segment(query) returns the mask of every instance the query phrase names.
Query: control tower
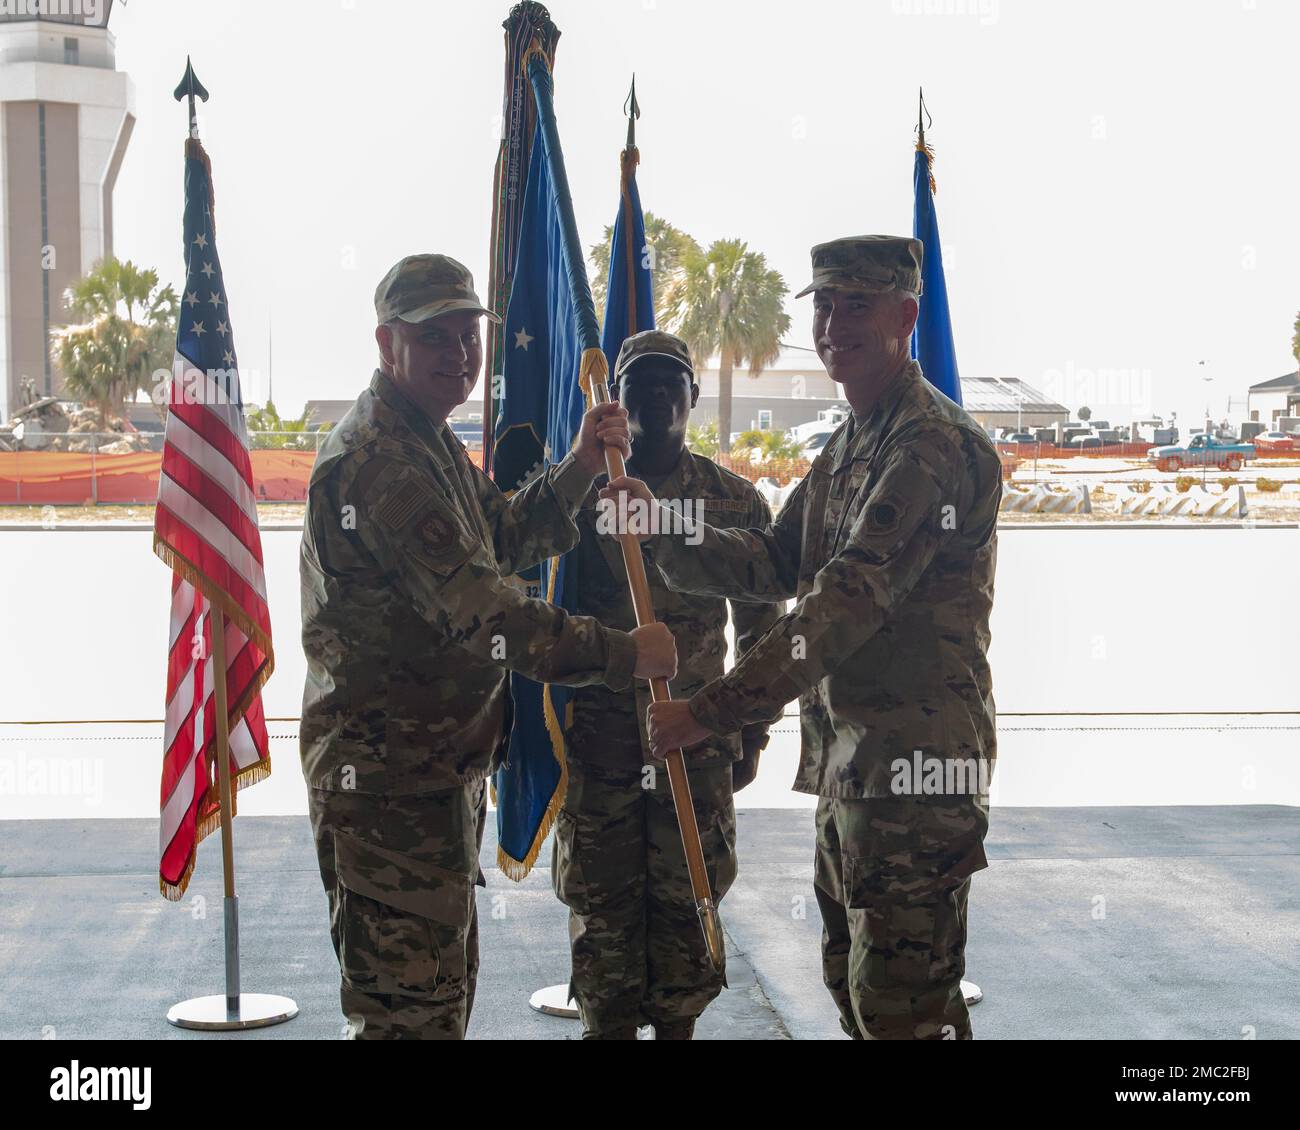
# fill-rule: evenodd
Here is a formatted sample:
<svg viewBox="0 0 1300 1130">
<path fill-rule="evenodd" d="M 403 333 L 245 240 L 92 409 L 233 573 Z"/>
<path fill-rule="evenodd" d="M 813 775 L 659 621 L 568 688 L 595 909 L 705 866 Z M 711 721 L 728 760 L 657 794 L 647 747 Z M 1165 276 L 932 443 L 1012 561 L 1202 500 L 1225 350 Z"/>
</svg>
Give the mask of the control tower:
<svg viewBox="0 0 1300 1130">
<path fill-rule="evenodd" d="M 19 0 L 0 14 L 0 421 L 16 408 L 21 379 L 32 377 L 38 395 L 60 395 L 61 377 L 48 352 L 49 329 L 66 322 L 62 293 L 100 258 L 111 254 L 113 245 L 112 192 L 134 125 L 134 89 L 129 77 L 115 68 L 115 39 L 109 28 L 113 0 Z"/>
</svg>

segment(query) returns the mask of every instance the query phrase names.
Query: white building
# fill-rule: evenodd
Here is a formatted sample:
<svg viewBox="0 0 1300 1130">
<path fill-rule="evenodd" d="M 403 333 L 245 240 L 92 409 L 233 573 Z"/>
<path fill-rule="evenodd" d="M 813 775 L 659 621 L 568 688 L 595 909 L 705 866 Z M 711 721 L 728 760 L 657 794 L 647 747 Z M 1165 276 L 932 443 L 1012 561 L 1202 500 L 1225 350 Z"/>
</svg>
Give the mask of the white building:
<svg viewBox="0 0 1300 1130">
<path fill-rule="evenodd" d="M 792 426 L 816 419 L 819 409 L 845 404 L 841 389 L 828 376 L 814 349 L 782 344 L 778 358 L 757 377 L 750 377 L 747 366 L 735 366 L 732 376 L 732 432 L 754 429 L 785 430 Z M 716 421 L 718 417 L 719 358 L 715 356 L 697 374 L 700 391 L 698 402 L 692 414 L 692 423 L 701 424 Z"/>
<path fill-rule="evenodd" d="M 847 403 L 840 388 L 827 374 L 814 349 L 783 345 L 776 361 L 755 378 L 750 377 L 746 367 L 735 368 L 732 379 L 732 432 L 740 432 L 751 429 L 772 429 L 780 431 L 817 419 L 820 410 Z M 963 406 L 986 429 L 1047 427 L 1070 419 L 1069 410 L 1016 377 L 965 377 L 961 378 Z M 701 392 L 691 422 L 701 424 L 718 419 L 718 357 L 714 357 L 697 375 Z"/>
<path fill-rule="evenodd" d="M 755 429 L 782 431 L 819 419 L 819 412 L 837 407 L 848 408 L 841 387 L 831 380 L 814 349 L 783 344 L 777 359 L 755 378 L 750 376 L 746 365 L 734 368 L 732 379 L 732 433 Z M 1070 420 L 1069 410 L 1016 377 L 963 377 L 961 381 L 964 407 L 986 429 L 1049 427 Z M 701 391 L 690 422 L 699 426 L 718 420 L 719 359 L 715 355 L 696 375 Z M 337 423 L 353 401 L 308 400 L 313 425 Z M 481 383 L 466 404 L 452 414 L 452 421 L 482 421 L 482 387 Z"/>
<path fill-rule="evenodd" d="M 48 354 L 49 328 L 65 323 L 63 291 L 113 250 L 112 192 L 134 124 L 134 89 L 129 77 L 115 68 L 115 40 L 108 27 L 113 0 L 28 0 L 8 5 L 0 16 L 0 393 L 0 420 L 9 418 L 23 377 L 33 378 L 38 395 L 59 395 L 60 377 Z"/>
<path fill-rule="evenodd" d="M 1267 425 L 1271 431 L 1278 418 L 1300 416 L 1300 370 L 1250 386 L 1247 401 L 1249 419 Z"/>
</svg>

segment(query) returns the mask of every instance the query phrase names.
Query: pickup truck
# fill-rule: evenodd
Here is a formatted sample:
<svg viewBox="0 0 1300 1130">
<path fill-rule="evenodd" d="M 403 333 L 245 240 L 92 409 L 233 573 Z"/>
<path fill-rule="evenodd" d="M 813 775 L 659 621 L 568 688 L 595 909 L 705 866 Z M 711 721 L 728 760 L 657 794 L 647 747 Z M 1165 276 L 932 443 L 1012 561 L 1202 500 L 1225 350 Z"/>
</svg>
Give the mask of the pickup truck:
<svg viewBox="0 0 1300 1130">
<path fill-rule="evenodd" d="M 1153 447 L 1148 454 L 1148 460 L 1154 462 L 1160 471 L 1177 471 L 1185 467 L 1196 467 L 1209 466 L 1235 471 L 1239 470 L 1246 460 L 1255 458 L 1256 453 L 1253 444 L 1230 444 L 1204 433 L 1194 436 L 1187 446 L 1173 445 Z"/>
</svg>

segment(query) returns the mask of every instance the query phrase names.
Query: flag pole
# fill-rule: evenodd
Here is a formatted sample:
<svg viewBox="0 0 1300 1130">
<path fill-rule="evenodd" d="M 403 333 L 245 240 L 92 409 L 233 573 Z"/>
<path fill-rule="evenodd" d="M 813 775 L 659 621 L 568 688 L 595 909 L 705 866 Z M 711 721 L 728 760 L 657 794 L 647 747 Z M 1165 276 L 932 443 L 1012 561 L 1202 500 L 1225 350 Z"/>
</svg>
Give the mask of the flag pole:
<svg viewBox="0 0 1300 1130">
<path fill-rule="evenodd" d="M 223 864 L 223 923 L 225 994 L 186 999 L 170 1008 L 166 1019 L 176 1027 L 214 1031 L 243 1030 L 264 1027 L 292 1019 L 299 1011 L 291 998 L 272 994 L 241 994 L 238 931 L 238 901 L 235 890 L 233 838 L 233 796 L 229 741 L 229 712 L 225 639 L 227 615 L 218 602 L 209 600 L 208 620 L 215 706 L 215 742 L 217 751 Z M 194 98 L 207 102 L 209 95 L 198 80 L 188 56 L 186 71 L 174 94 L 176 101 L 188 100 L 189 138 L 197 143 L 199 136 Z"/>
<path fill-rule="evenodd" d="M 503 26 L 505 33 L 505 78 L 502 111 L 502 134 L 494 170 L 488 289 L 490 307 L 504 315 L 510 296 L 518 251 L 518 243 L 535 120 L 535 108 L 530 99 L 527 83 L 520 81 L 521 59 L 531 44 L 540 39 L 549 58 L 553 58 L 560 34 L 544 5 L 536 0 L 521 0 L 513 5 Z M 495 425 L 502 393 L 497 384 L 504 371 L 504 329 L 500 323 L 490 323 L 486 328 L 483 407 L 483 471 L 491 473 L 495 443 Z"/>
<path fill-rule="evenodd" d="M 925 122 L 928 117 L 932 126 L 933 120 L 925 104 L 923 92 L 923 87 L 918 87 L 918 119 L 916 129 L 917 138 L 916 151 L 925 154 L 929 181 L 929 189 L 932 194 L 936 191 L 936 187 L 931 163 L 932 155 L 926 143 L 925 134 Z M 961 987 L 965 1002 L 969 1007 L 983 1000 L 983 992 L 977 984 L 962 978 Z"/>
<path fill-rule="evenodd" d="M 524 55 L 523 65 L 533 88 L 537 109 L 537 123 L 550 169 L 563 235 L 562 243 L 582 350 L 580 381 L 593 404 L 608 403 L 608 361 L 600 345 L 592 298 L 583 258 L 555 119 L 549 63 L 540 45 L 535 43 Z M 725 951 L 706 866 L 682 750 L 672 750 L 665 759 L 692 890 L 710 961 L 718 969 L 723 968 Z M 630 532 L 618 535 L 627 573 L 629 589 L 639 627 L 657 621 L 638 539 Z M 605 447 L 606 466 L 611 479 L 623 476 L 625 469 L 622 454 L 616 447 Z M 659 702 L 671 699 L 668 679 L 651 679 L 652 701 Z"/>
<path fill-rule="evenodd" d="M 223 916 L 227 1021 L 238 1019 L 240 1015 L 240 980 L 238 926 L 238 901 L 235 889 L 231 785 L 225 643 L 226 616 L 224 610 L 217 609 L 217 615 L 211 626 L 216 718 L 216 739 L 218 762 L 224 885 Z"/>
<path fill-rule="evenodd" d="M 173 1006 L 167 1013 L 167 1020 L 176 1027 L 210 1031 L 233 1031 L 264 1027 L 288 1021 L 298 1014 L 297 1004 L 290 998 L 275 994 L 241 993 L 238 926 L 238 900 L 235 889 L 233 837 L 233 797 L 229 742 L 229 722 L 225 647 L 226 613 L 214 605 L 215 615 L 210 610 L 211 659 L 214 669 L 215 724 L 220 802 L 224 892 L 223 919 L 225 993 L 187 999 Z"/>
<path fill-rule="evenodd" d="M 635 137 L 636 120 L 640 118 L 640 109 L 635 90 L 635 75 L 633 75 L 629 94 L 624 106 L 628 124 L 625 148 L 620 156 L 620 186 L 624 227 L 625 261 L 628 291 L 630 297 L 628 337 L 640 330 L 636 323 L 637 306 L 636 299 L 636 263 L 637 249 L 633 247 L 633 221 L 629 183 L 640 160 Z"/>
</svg>

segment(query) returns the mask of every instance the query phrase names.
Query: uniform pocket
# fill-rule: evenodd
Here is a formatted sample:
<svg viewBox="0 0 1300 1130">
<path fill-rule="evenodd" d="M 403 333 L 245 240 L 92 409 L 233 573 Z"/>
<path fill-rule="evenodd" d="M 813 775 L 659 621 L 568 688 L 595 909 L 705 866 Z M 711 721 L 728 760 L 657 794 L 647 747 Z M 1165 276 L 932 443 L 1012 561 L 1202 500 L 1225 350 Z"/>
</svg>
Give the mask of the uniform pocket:
<svg viewBox="0 0 1300 1130">
<path fill-rule="evenodd" d="M 914 904 L 888 901 L 874 904 L 864 911 L 865 924 L 851 951 L 850 982 L 874 992 L 908 991 L 918 995 L 935 981 L 947 979 L 950 963 L 936 961 L 937 909 L 935 900 Z"/>
<path fill-rule="evenodd" d="M 338 832 L 335 837 L 335 859 L 341 915 L 339 960 L 344 981 L 359 991 L 446 1002 L 458 999 L 466 993 L 467 971 L 466 946 L 473 915 L 473 878 Z"/>
<path fill-rule="evenodd" d="M 716 905 L 733 885 L 738 873 L 737 853 L 735 848 L 736 832 L 734 810 L 727 812 L 715 812 L 708 824 L 701 824 L 701 837 L 711 891 Z"/>
<path fill-rule="evenodd" d="M 580 862 L 580 851 L 577 838 L 580 834 L 579 826 L 571 814 L 563 808 L 556 815 L 554 830 L 552 867 L 553 887 L 558 900 L 580 917 L 590 914 L 590 903 L 587 885 Z"/>
<path fill-rule="evenodd" d="M 840 824 L 845 905 L 855 909 L 867 909 L 880 902 L 923 904 L 956 887 L 988 864 L 982 845 L 988 819 L 974 802 L 946 804 L 910 797 L 896 797 L 847 802 Z"/>
<path fill-rule="evenodd" d="M 885 801 L 869 820 L 865 845 L 861 828 L 853 828 L 853 848 L 859 852 L 866 848 L 869 854 L 843 854 L 844 904 L 860 914 L 851 954 L 850 981 L 870 991 L 920 994 L 944 971 L 936 960 L 940 911 L 953 897 L 953 888 L 960 884 L 927 846 L 926 813 L 918 803 Z"/>
</svg>

